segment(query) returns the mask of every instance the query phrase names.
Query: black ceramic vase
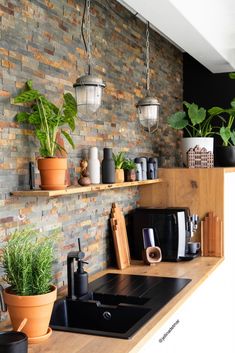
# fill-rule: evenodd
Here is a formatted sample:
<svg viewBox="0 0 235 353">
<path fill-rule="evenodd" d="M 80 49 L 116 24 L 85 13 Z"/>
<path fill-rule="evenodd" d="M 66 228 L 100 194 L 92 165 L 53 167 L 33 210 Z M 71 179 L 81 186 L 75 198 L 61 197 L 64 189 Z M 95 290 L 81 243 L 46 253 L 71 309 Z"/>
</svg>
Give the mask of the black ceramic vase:
<svg viewBox="0 0 235 353">
<path fill-rule="evenodd" d="M 216 166 L 227 167 L 234 167 L 235 165 L 235 146 L 216 146 L 215 149 L 215 164 Z"/>
<path fill-rule="evenodd" d="M 102 170 L 102 183 L 106 184 L 110 184 L 115 183 L 115 163 L 112 156 L 112 148 L 104 148 L 104 158 L 102 162 L 101 168 Z"/>
</svg>

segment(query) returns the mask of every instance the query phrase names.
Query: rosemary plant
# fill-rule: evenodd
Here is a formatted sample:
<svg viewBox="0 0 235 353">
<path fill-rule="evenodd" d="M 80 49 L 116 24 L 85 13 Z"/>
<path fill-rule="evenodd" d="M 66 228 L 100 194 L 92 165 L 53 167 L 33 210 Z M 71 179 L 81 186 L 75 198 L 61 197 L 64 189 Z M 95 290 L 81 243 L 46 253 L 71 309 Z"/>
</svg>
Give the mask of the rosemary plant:
<svg viewBox="0 0 235 353">
<path fill-rule="evenodd" d="M 52 267 L 54 256 L 54 247 L 55 237 L 54 235 L 44 238 L 39 238 L 34 230 L 27 228 L 28 229 L 18 230 L 11 234 L 6 245 L 3 249 L 1 260 L 5 274 L 4 280 L 11 285 L 11 288 L 14 293 L 18 295 L 25 296 L 44 294 L 49 292 L 52 279 Z"/>
</svg>

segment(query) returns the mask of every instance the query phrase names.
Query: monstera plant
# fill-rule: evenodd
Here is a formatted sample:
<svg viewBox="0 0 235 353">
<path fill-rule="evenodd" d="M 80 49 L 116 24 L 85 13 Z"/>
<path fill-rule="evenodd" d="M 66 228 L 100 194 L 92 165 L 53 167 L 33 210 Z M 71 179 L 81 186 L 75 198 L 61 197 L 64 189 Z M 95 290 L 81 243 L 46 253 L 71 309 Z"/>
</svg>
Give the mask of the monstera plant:
<svg viewBox="0 0 235 353">
<path fill-rule="evenodd" d="M 71 132 L 75 130 L 75 118 L 77 114 L 77 106 L 74 97 L 69 93 L 64 93 L 62 104 L 58 107 L 50 101 L 39 91 L 33 88 L 32 80 L 28 80 L 26 84 L 25 90 L 11 100 L 12 104 L 22 104 L 26 106 L 26 110 L 18 113 L 16 118 L 19 123 L 25 123 L 29 124 L 35 128 L 35 135 L 38 139 L 40 143 L 40 148 L 39 153 L 42 158 L 38 159 L 38 167 L 40 171 L 41 179 L 41 189 L 63 189 L 66 187 L 65 182 L 65 172 L 67 168 L 67 158 L 57 158 L 58 152 L 62 153 L 66 151 L 64 147 L 63 139 L 60 136 L 58 139 L 58 133 L 66 139 L 70 145 L 74 148 L 74 144 L 68 130 Z M 59 171 L 54 175 L 54 170 Z"/>
</svg>

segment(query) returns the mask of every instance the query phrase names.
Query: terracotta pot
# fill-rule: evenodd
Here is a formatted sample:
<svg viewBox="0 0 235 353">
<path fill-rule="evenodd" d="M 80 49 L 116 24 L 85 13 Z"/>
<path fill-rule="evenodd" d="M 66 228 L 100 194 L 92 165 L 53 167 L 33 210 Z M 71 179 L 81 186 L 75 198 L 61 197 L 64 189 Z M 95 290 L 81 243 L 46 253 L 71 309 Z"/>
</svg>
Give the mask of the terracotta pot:
<svg viewBox="0 0 235 353">
<path fill-rule="evenodd" d="M 120 183 L 124 182 L 124 170 L 122 169 L 115 169 L 115 181 L 116 183 Z"/>
<path fill-rule="evenodd" d="M 46 190 L 62 190 L 66 188 L 67 186 L 65 183 L 66 174 L 67 166 L 67 158 L 59 158 L 56 157 L 52 158 L 42 158 L 38 159 L 38 168 L 40 172 L 41 182 L 41 186 L 40 184 L 41 189 Z"/>
<path fill-rule="evenodd" d="M 24 320 L 25 319 L 25 324 L 21 330 L 24 333 L 28 336 L 30 343 L 30 339 L 40 338 L 48 334 L 48 329 L 53 307 L 54 302 L 57 296 L 57 289 L 55 286 L 51 286 L 51 292 L 45 294 L 28 296 L 19 296 L 14 294 L 9 287 L 4 290 L 3 294 L 5 303 L 7 306 L 13 328 L 16 331 Z"/>
</svg>

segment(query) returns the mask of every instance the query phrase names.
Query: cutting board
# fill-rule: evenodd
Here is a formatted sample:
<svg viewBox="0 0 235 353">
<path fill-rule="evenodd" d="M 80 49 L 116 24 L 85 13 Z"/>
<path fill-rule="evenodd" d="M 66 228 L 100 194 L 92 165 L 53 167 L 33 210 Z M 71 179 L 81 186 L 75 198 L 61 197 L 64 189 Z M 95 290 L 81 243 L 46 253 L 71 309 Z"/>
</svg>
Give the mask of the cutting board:
<svg viewBox="0 0 235 353">
<path fill-rule="evenodd" d="M 209 212 L 202 222 L 201 223 L 201 250 L 202 256 L 210 256 L 219 257 L 223 256 L 222 230 L 222 221 L 213 212 Z"/>
<path fill-rule="evenodd" d="M 116 203 L 113 203 L 112 205 L 110 221 L 112 230 L 114 244 L 116 257 L 117 261 L 117 266 L 119 269 L 123 269 L 130 266 L 130 253 L 128 239 L 127 235 L 125 219 L 123 214 L 121 210 Z"/>
</svg>

